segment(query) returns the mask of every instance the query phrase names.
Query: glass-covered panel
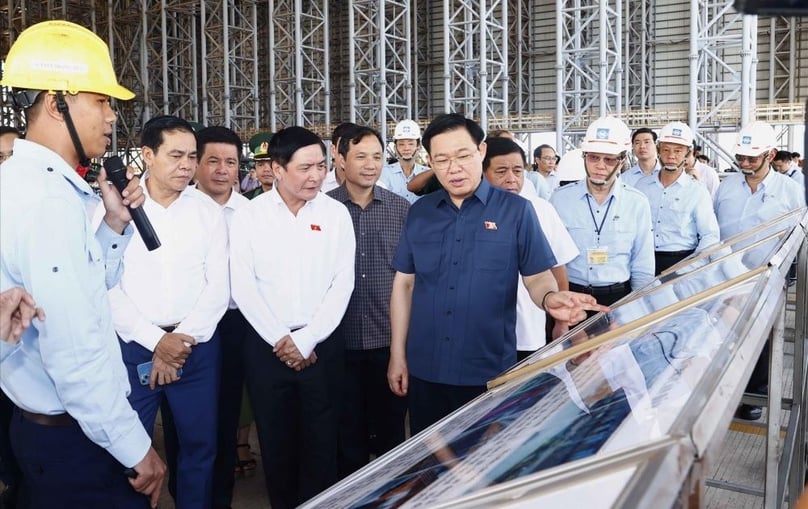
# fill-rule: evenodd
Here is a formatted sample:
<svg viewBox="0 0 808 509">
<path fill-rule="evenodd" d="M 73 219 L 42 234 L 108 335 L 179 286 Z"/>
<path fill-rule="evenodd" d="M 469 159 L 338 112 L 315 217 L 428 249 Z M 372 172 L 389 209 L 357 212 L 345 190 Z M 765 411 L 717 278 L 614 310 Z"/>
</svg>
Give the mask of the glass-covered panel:
<svg viewBox="0 0 808 509">
<path fill-rule="evenodd" d="M 755 270 L 763 270 L 783 245 L 791 232 L 805 214 L 805 209 L 791 212 L 764 224 L 750 232 L 737 235 L 690 258 L 659 276 L 645 287 L 631 294 L 613 305 L 610 312 L 594 316 L 551 344 L 545 347 L 511 369 L 515 371 L 561 350 L 565 350 L 584 340 L 659 312 L 697 294 L 741 278 Z"/>
<path fill-rule="evenodd" d="M 662 316 L 635 321 L 631 327 L 620 327 L 622 319 L 617 311 L 600 336 L 565 353 L 556 348 L 555 361 L 546 367 L 532 366 L 512 380 L 488 392 L 355 475 L 307 503 L 305 507 L 340 508 L 426 508 L 508 482 L 553 471 L 557 467 L 596 456 L 606 456 L 646 445 L 666 437 L 706 371 L 729 361 L 741 325 L 750 317 L 766 287 L 768 272 L 747 274 L 746 279 L 685 300 Z"/>
</svg>

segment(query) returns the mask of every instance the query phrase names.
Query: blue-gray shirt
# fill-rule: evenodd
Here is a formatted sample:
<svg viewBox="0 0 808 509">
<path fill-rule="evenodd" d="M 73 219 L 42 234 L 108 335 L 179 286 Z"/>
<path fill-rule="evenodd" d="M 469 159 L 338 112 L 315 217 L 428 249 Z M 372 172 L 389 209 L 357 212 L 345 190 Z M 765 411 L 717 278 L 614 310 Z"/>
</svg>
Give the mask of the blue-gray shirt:
<svg viewBox="0 0 808 509">
<path fill-rule="evenodd" d="M 699 251 L 708 246 L 719 242 L 719 226 L 712 207 L 712 200 L 705 186 L 695 180 L 683 171 L 676 180 L 665 188 L 660 181 L 658 172 L 654 177 L 642 178 L 636 182 L 635 188 L 647 196 L 651 207 L 654 251 L 671 252 L 693 250 Z"/>
<path fill-rule="evenodd" d="M 152 442 L 127 399 L 130 387 L 112 320 L 107 289 L 116 283 L 121 273 L 121 258 L 132 235 L 132 228 L 128 225 L 126 236 L 116 235 L 103 221 L 96 232 L 90 226 L 90 216 L 101 201 L 88 185 L 59 155 L 40 145 L 24 140 L 15 140 L 13 157 L 3 163 L 0 195 L 0 291 L 19 285 L 29 292 L 46 314 L 44 322 L 35 321 L 24 333 L 18 345 L 0 344 L 0 386 L 16 406 L 31 412 L 45 414 L 69 413 L 77 421 L 88 438 L 106 450 L 125 467 L 132 467 L 145 457 Z"/>
<path fill-rule="evenodd" d="M 551 201 L 580 251 L 580 255 L 567 265 L 569 281 L 578 285 L 598 287 L 630 281 L 632 289 L 637 290 L 654 279 L 655 266 L 650 208 L 646 197 L 634 188 L 616 179 L 609 197 L 600 205 L 587 190 L 586 180 L 558 188 L 552 197 Z M 604 250 L 608 253 L 605 262 L 599 255 L 591 250 Z"/>
<path fill-rule="evenodd" d="M 484 179 L 471 197 L 465 199 L 458 210 L 444 189 L 423 197 L 410 208 L 393 263 L 396 271 L 415 275 L 407 347 L 408 368 L 412 375 L 430 382 L 457 385 L 482 385 L 516 362 L 516 299 L 520 273 L 527 276 L 540 273 L 556 265 L 556 260 L 540 227 L 535 212 L 530 203 L 517 195 L 492 186 Z"/>
<path fill-rule="evenodd" d="M 729 174 L 720 184 L 714 200 L 714 207 L 720 229 L 721 240 L 725 240 L 734 235 L 752 229 L 754 226 L 806 205 L 802 187 L 796 181 L 770 168 L 767 175 L 758 185 L 757 189 L 753 194 L 742 173 Z"/>
</svg>

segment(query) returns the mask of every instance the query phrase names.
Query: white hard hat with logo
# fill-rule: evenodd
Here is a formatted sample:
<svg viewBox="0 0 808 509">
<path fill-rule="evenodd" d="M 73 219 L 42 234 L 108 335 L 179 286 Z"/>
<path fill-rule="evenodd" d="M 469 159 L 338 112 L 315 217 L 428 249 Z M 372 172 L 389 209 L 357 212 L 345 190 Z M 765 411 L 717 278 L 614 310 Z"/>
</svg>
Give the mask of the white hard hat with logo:
<svg viewBox="0 0 808 509">
<path fill-rule="evenodd" d="M 670 122 L 662 128 L 658 137 L 657 143 L 669 143 L 683 145 L 690 148 L 693 144 L 693 133 L 689 126 L 682 122 Z"/>
<path fill-rule="evenodd" d="M 394 130 L 393 139 L 394 141 L 407 139 L 414 140 L 420 140 L 421 136 L 421 132 L 420 128 L 416 122 L 412 120 L 403 120 L 397 124 Z"/>
<path fill-rule="evenodd" d="M 776 135 L 774 129 L 767 123 L 760 121 L 755 121 L 746 125 L 739 133 L 732 153 L 736 155 L 750 156 L 755 157 L 776 148 L 777 144 Z"/>
<path fill-rule="evenodd" d="M 586 132 L 585 138 L 580 147 L 583 152 L 590 152 L 617 155 L 627 151 L 631 146 L 631 134 L 629 129 L 621 119 L 611 116 L 599 118 L 590 125 Z"/>
</svg>

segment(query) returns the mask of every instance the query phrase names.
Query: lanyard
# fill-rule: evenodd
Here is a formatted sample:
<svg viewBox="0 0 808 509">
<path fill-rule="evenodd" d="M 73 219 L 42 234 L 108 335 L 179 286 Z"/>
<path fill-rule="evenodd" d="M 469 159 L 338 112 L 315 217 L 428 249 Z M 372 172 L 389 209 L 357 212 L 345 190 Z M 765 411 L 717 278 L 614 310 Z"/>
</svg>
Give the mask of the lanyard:
<svg viewBox="0 0 808 509">
<path fill-rule="evenodd" d="M 593 223 L 595 227 L 595 231 L 597 235 L 597 244 L 599 247 L 600 241 L 600 235 L 606 219 L 608 215 L 612 202 L 614 198 L 614 195 L 610 196 L 607 205 L 605 213 L 601 220 L 600 224 L 599 226 L 597 222 L 592 208 L 590 199 L 589 194 L 586 194 L 586 197 L 589 208 L 590 213 Z"/>
</svg>

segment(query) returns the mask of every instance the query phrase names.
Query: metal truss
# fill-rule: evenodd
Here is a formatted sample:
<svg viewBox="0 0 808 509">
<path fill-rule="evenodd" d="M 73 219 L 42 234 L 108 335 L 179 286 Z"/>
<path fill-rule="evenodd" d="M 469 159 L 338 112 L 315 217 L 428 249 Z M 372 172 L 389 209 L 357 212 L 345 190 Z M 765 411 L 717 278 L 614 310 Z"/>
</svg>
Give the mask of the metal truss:
<svg viewBox="0 0 808 509">
<path fill-rule="evenodd" d="M 530 46 L 533 39 L 531 18 L 533 1 L 528 0 L 521 0 L 514 2 L 508 2 L 508 27 L 507 31 L 508 37 L 508 53 L 509 103 L 507 108 L 510 114 L 522 115 L 531 113 L 531 100 L 533 69 L 533 60 L 530 56 Z"/>
<path fill-rule="evenodd" d="M 411 20 L 408 1 L 378 0 L 350 0 L 349 5 L 348 21 L 349 31 L 349 65 L 350 113 L 351 121 L 364 125 L 378 127 L 386 136 L 389 126 L 400 120 L 411 118 L 411 83 L 410 72 L 412 55 Z"/>
<path fill-rule="evenodd" d="M 432 3 L 428 0 L 411 0 L 411 15 L 413 20 L 414 32 L 412 47 L 413 58 L 411 67 L 413 80 L 412 95 L 412 111 L 415 118 L 425 119 L 433 116 L 432 102 L 428 99 L 432 97 L 432 85 L 431 70 L 432 54 L 430 40 L 429 14 Z"/>
<path fill-rule="evenodd" d="M 769 49 L 768 86 L 768 103 L 788 102 L 792 103 L 796 101 L 795 88 L 795 81 L 794 77 L 796 68 L 797 43 L 796 18 L 787 18 L 779 16 L 773 16 L 768 19 Z"/>
<path fill-rule="evenodd" d="M 654 33 L 655 19 L 655 2 L 651 0 L 634 0 L 625 2 L 625 50 L 624 54 L 625 60 L 624 98 L 623 102 L 625 109 L 649 109 L 654 107 L 654 77 L 653 73 L 655 54 L 652 44 L 655 39 Z"/>
<path fill-rule="evenodd" d="M 778 16 L 773 16 L 762 23 L 768 26 L 768 47 L 769 51 L 768 74 L 768 88 L 767 99 L 769 104 L 782 103 L 796 103 L 797 57 L 797 19 Z M 786 145 L 792 148 L 795 144 L 795 131 L 788 128 Z"/>
<path fill-rule="evenodd" d="M 270 0 L 272 26 L 270 34 L 270 77 L 271 129 L 275 131 L 282 126 L 299 125 L 315 129 L 323 136 L 330 130 L 330 104 L 329 55 L 328 0 Z"/>
<path fill-rule="evenodd" d="M 258 127 L 258 45 L 257 10 L 255 2 L 250 0 L 201 0 L 202 48 L 204 59 L 202 69 L 202 111 L 203 123 L 207 125 L 222 125 L 241 131 Z"/>
<path fill-rule="evenodd" d="M 557 92 L 556 117 L 557 147 L 563 151 L 575 147 L 575 140 L 597 116 L 622 113 L 622 14 L 622 0 L 602 0 L 598 2 L 556 0 L 557 21 L 556 32 L 556 48 Z"/>
<path fill-rule="evenodd" d="M 508 82 L 507 65 L 508 59 L 507 16 L 507 2 L 500 0 L 445 0 L 443 4 L 444 30 L 443 38 L 444 52 L 444 101 L 445 111 L 456 111 L 478 120 L 483 128 L 487 130 L 489 118 L 508 118 Z"/>
<path fill-rule="evenodd" d="M 757 16 L 742 16 L 734 10 L 732 0 L 690 0 L 690 42 L 689 123 L 699 140 L 728 162 L 733 159 L 717 144 L 717 132 L 721 130 L 736 131 L 739 126 L 722 122 L 722 115 L 728 107 L 739 107 L 741 126 L 752 120 L 755 97 L 755 77 L 757 58 Z"/>
</svg>

